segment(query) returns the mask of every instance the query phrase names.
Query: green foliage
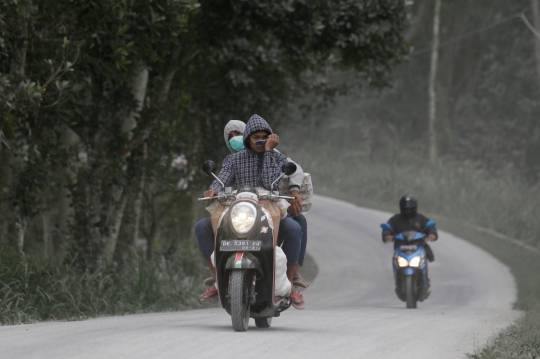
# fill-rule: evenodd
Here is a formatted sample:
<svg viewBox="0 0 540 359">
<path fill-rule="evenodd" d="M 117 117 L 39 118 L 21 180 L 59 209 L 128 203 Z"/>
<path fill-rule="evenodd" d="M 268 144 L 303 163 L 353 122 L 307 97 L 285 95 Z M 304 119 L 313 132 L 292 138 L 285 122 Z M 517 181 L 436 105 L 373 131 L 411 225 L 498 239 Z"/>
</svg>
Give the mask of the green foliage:
<svg viewBox="0 0 540 359">
<path fill-rule="evenodd" d="M 78 270 L 69 265 L 52 268 L 34 260 L 22 261 L 18 254 L 3 250 L 0 254 L 0 325 L 17 324 L 48 320 L 70 320 L 109 315 L 115 315 L 185 309 L 199 306 L 198 296 L 202 290 L 201 262 L 189 268 L 182 263 L 186 258 L 180 258 L 168 262 L 166 266 L 140 261 L 133 272 L 123 274 L 112 268 L 102 268 L 95 272 L 83 271 Z"/>
<path fill-rule="evenodd" d="M 223 126 L 230 119 L 246 119 L 257 112 L 274 124 L 287 121 L 291 104 L 304 94 L 320 94 L 317 105 L 325 104 L 344 89 L 341 83 L 326 81 L 329 72 L 345 70 L 362 74 L 363 81 L 377 87 L 387 84 L 391 66 L 402 61 L 408 50 L 401 35 L 406 23 L 403 1 L 386 0 L 294 1 L 137 0 L 131 1 L 12 0 L 0 3 L 0 164 L 0 185 L 2 189 L 1 228 L 16 229 L 0 240 L 3 248 L 15 238 L 20 250 L 28 254 L 25 270 L 14 262 L 3 291 L 22 298 L 10 321 L 28 314 L 29 318 L 64 318 L 171 307 L 172 294 L 152 290 L 164 286 L 163 274 L 148 263 L 136 270 L 147 279 L 116 275 L 110 267 L 133 268 L 140 257 L 136 227 L 145 235 L 148 259 L 154 255 L 164 259 L 167 266 L 175 266 L 179 256 L 190 253 L 189 240 L 197 210 L 192 202 L 193 194 L 203 189 L 199 164 L 209 157 L 217 161 L 225 155 L 222 136 Z M 43 252 L 57 267 L 46 268 L 36 264 Z M 171 168 L 171 161 L 182 156 L 187 161 L 182 168 Z M 145 199 L 141 218 L 132 207 L 141 198 Z M 28 286 L 28 275 L 42 290 L 41 295 Z M 184 269 L 192 264 L 185 257 L 181 257 Z M 130 293 L 144 298 L 126 300 Z M 181 264 L 174 268 L 181 275 Z M 74 260 L 67 266 L 66 257 Z"/>
</svg>

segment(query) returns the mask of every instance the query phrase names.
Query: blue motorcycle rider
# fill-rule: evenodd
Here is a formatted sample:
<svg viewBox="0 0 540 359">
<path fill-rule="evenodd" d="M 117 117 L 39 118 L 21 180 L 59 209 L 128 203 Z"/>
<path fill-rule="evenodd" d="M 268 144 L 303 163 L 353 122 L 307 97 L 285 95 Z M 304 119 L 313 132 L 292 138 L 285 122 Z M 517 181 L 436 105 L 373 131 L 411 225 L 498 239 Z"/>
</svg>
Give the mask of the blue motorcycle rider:
<svg viewBox="0 0 540 359">
<path fill-rule="evenodd" d="M 391 229 L 383 229 L 382 234 L 383 243 L 388 243 L 394 241 L 394 235 L 407 231 L 413 231 L 425 233 L 428 241 L 435 241 L 438 239 L 438 235 L 436 227 L 427 228 L 428 218 L 417 212 L 418 206 L 417 200 L 411 195 L 406 195 L 401 198 L 399 203 L 400 213 L 395 215 L 388 220 L 388 223 L 391 227 Z M 426 242 L 424 246 L 426 252 L 426 256 L 431 263 L 434 259 L 434 255 L 430 246 Z M 426 298 L 430 293 L 429 279 L 426 274 L 423 297 Z"/>
</svg>

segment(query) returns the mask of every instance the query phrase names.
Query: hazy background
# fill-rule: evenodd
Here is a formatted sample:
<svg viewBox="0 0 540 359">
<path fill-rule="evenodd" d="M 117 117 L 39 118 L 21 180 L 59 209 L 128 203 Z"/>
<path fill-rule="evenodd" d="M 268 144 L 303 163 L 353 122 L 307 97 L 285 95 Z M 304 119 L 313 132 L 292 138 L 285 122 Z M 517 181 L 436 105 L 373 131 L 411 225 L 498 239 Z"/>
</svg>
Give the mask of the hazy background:
<svg viewBox="0 0 540 359">
<path fill-rule="evenodd" d="M 317 174 L 314 178 L 315 188 L 330 193 L 341 192 L 346 199 L 353 195 L 358 203 L 374 204 L 396 210 L 400 196 L 410 192 L 418 197 L 421 211 L 438 214 L 492 228 L 538 246 L 539 231 L 535 221 L 540 211 L 539 203 L 540 147 L 540 57 L 538 40 L 519 15 L 524 15 L 533 23 L 532 1 L 460 1 L 442 2 L 440 13 L 440 33 L 436 77 L 430 76 L 432 52 L 430 46 L 433 37 L 434 1 L 416 1 L 409 7 L 410 25 L 404 35 L 412 46 L 407 62 L 394 68 L 391 87 L 379 91 L 366 88 L 361 79 L 346 75 L 346 81 L 359 86 L 355 93 L 339 98 L 327 108 L 307 114 L 300 108 L 294 109 L 292 116 L 301 120 L 280 125 L 279 129 L 284 137 L 283 148 L 309 171 Z M 430 80 L 433 84 L 436 113 L 430 126 Z M 334 74 L 334 79 L 344 79 L 342 74 Z M 429 151 L 434 147 L 436 151 L 434 157 Z M 430 138 L 430 130 L 434 135 L 434 142 Z"/>
<path fill-rule="evenodd" d="M 231 119 L 247 121 L 254 112 L 266 119 L 282 137 L 279 149 L 311 173 L 315 192 L 394 212 L 401 196 L 410 192 L 418 198 L 420 211 L 437 220 L 442 228 L 475 242 L 511 267 L 519 286 L 518 308 L 532 310 L 539 305 L 540 285 L 537 279 L 540 244 L 540 157 L 540 32 L 540 0 L 418 0 L 262 1 L 187 0 L 74 2 L 66 0 L 11 0 L 0 3 L 0 320 L 3 324 L 198 307 L 203 278 L 207 275 L 193 232 L 194 223 L 207 214 L 196 198 L 212 181 L 199 170 L 203 161 L 210 158 L 219 164 L 227 152 L 223 138 L 223 127 Z"/>
</svg>

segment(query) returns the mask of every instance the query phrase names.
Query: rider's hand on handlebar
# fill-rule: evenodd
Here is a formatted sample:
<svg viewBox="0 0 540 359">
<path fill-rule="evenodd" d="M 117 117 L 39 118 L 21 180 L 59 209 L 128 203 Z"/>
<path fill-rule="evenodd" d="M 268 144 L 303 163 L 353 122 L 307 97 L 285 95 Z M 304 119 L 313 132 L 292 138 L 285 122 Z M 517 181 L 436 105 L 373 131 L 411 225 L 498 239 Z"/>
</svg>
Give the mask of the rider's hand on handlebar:
<svg viewBox="0 0 540 359">
<path fill-rule="evenodd" d="M 302 199 L 297 190 L 294 190 L 289 193 L 297 199 L 291 200 L 289 200 L 291 213 L 293 216 L 297 216 L 302 210 Z"/>
<path fill-rule="evenodd" d="M 437 239 L 436 235 L 432 234 L 429 234 L 428 236 L 428 240 L 431 241 L 435 241 Z"/>
<path fill-rule="evenodd" d="M 393 241 L 393 237 L 392 235 L 388 235 L 384 237 L 384 240 L 386 243 L 391 242 Z"/>
<path fill-rule="evenodd" d="M 210 189 L 208 190 L 203 193 L 203 197 L 208 197 L 212 198 L 216 193 L 216 191 L 212 189 Z"/>
<path fill-rule="evenodd" d="M 279 143 L 279 136 L 275 134 L 270 134 L 272 135 L 269 135 L 268 139 L 265 144 L 265 151 L 273 151 L 273 150 Z"/>
</svg>

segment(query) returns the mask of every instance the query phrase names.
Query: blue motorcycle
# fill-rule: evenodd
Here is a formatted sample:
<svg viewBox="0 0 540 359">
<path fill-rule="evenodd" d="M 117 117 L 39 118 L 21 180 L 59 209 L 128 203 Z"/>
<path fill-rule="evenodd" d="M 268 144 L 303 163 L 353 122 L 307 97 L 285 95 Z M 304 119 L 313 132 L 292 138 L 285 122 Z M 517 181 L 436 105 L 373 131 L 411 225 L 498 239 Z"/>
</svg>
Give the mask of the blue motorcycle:
<svg viewBox="0 0 540 359">
<path fill-rule="evenodd" d="M 406 308 L 417 308 L 417 301 L 424 301 L 429 295 L 429 291 L 425 290 L 429 286 L 428 275 L 428 261 L 426 255 L 425 245 L 426 237 L 425 233 L 414 231 L 406 231 L 394 235 L 394 245 L 395 249 L 393 259 L 393 265 L 397 296 L 406 303 Z M 392 231 L 391 227 L 387 222 L 380 225 L 382 229 Z M 433 228 L 437 223 L 433 221 L 429 221 L 424 229 Z"/>
</svg>

